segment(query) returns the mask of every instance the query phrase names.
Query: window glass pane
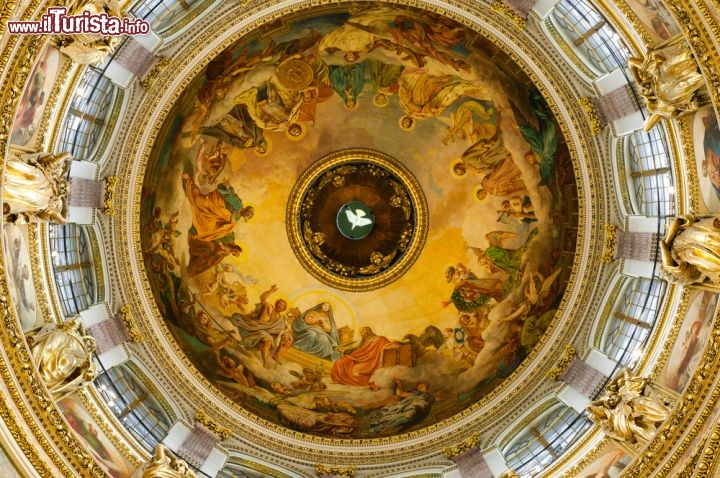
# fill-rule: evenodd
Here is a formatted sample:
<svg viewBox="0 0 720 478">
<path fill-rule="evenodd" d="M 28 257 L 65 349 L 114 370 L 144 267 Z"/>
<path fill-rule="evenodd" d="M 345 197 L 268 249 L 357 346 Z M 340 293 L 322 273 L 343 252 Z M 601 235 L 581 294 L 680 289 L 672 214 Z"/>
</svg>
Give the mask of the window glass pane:
<svg viewBox="0 0 720 478">
<path fill-rule="evenodd" d="M 634 212 L 650 216 L 662 216 L 674 214 L 674 196 L 675 192 L 672 177 L 670 171 L 670 158 L 665 139 L 665 134 L 661 125 L 656 125 L 650 132 L 636 131 L 627 138 L 630 163 L 632 186 L 636 203 L 639 210 Z"/>
<path fill-rule="evenodd" d="M 108 406 L 143 447 L 150 452 L 154 450 L 156 445 L 164 439 L 170 427 L 170 419 L 157 401 L 132 371 L 125 366 L 121 365 L 107 370 L 96 378 L 95 385 Z"/>
<path fill-rule="evenodd" d="M 67 317 L 72 316 L 87 308 L 95 302 L 95 293 L 96 287 L 92 260 L 86 232 L 83 227 L 72 224 L 53 225 L 50 228 L 50 246 L 54 275 L 63 306 L 64 312 Z"/>
<path fill-rule="evenodd" d="M 661 303 L 660 299 L 665 291 L 665 281 L 652 280 L 645 278 L 637 278 L 625 290 L 614 311 L 606 330 L 603 351 L 608 357 L 627 365 L 633 358 L 632 351 L 641 350 L 642 345 L 652 329 Z"/>
<path fill-rule="evenodd" d="M 583 0 L 560 0 L 553 11 L 553 18 L 560 29 L 564 30 L 571 42 L 570 46 L 574 48 L 582 59 L 586 61 L 589 65 L 600 73 L 605 73 L 626 65 L 628 56 L 628 50 L 622 43 L 620 38 L 607 23 L 603 17 L 589 4 Z"/>
<path fill-rule="evenodd" d="M 530 477 L 539 472 L 559 457 L 579 435 L 590 427 L 590 421 L 571 408 L 562 405 L 554 408 L 537 422 L 531 426 L 505 451 L 504 455 L 509 468 L 514 469 L 521 477 Z"/>
<path fill-rule="evenodd" d="M 115 96 L 115 86 L 95 68 L 87 67 L 72 98 L 70 106 L 61 128 L 59 150 L 70 152 L 75 159 L 92 161 L 97 157 L 96 148 L 104 132 Z"/>
</svg>

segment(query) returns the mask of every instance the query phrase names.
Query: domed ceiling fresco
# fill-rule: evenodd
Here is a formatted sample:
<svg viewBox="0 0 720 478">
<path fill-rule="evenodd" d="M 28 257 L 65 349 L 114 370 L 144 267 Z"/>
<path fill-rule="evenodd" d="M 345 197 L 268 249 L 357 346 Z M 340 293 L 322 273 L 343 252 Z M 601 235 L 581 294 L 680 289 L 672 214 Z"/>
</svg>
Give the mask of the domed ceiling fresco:
<svg viewBox="0 0 720 478">
<path fill-rule="evenodd" d="M 549 105 L 518 65 L 484 37 L 434 13 L 386 6 L 354 4 L 273 23 L 222 52 L 193 80 L 174 106 L 155 144 L 145 175 L 141 207 L 141 241 L 147 276 L 159 310 L 177 343 L 198 370 L 242 410 L 276 425 L 322 437 L 347 438 L 384 437 L 417 430 L 454 416 L 480 401 L 502 383 L 534 348 L 557 311 L 574 261 L 577 218 L 577 199 L 572 162 Z"/>
</svg>

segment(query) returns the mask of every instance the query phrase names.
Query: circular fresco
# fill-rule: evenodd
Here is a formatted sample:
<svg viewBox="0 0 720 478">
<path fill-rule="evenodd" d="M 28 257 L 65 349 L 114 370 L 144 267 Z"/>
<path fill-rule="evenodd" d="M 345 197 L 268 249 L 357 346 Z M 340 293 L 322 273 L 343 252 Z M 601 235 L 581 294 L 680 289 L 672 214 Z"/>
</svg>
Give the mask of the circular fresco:
<svg viewBox="0 0 720 478">
<path fill-rule="evenodd" d="M 519 66 L 484 37 L 434 13 L 385 5 L 352 3 L 333 13 L 310 11 L 266 25 L 213 58 L 178 99 L 159 134 L 145 171 L 140 211 L 140 238 L 148 280 L 159 310 L 174 338 L 195 367 L 248 417 L 310 435 L 345 439 L 385 437 L 414 431 L 448 419 L 477 403 L 504 382 L 536 345 L 557 311 L 573 264 L 577 231 L 577 192 L 568 150 L 548 104 Z M 400 264 L 400 272 L 376 284 L 348 287 L 311 270 L 323 261 L 305 249 L 319 233 L 332 239 L 321 253 L 356 268 L 356 275 L 339 277 L 358 281 L 359 268 L 376 278 Z M 394 159 L 401 167 L 387 166 L 387 177 L 373 176 L 367 162 L 348 163 L 358 174 L 330 174 L 320 192 L 324 172 L 306 179 L 327 158 L 342 156 L 348 151 L 373 151 Z"/>
<path fill-rule="evenodd" d="M 428 209 L 420 186 L 408 169 L 395 159 L 381 152 L 367 149 L 352 148 L 335 152 L 314 163 L 300 176 L 291 193 L 288 203 L 286 220 L 289 240 L 297 258 L 309 273 L 322 282 L 339 289 L 362 292 L 385 286 L 400 277 L 419 256 L 426 237 L 428 224 Z"/>
</svg>

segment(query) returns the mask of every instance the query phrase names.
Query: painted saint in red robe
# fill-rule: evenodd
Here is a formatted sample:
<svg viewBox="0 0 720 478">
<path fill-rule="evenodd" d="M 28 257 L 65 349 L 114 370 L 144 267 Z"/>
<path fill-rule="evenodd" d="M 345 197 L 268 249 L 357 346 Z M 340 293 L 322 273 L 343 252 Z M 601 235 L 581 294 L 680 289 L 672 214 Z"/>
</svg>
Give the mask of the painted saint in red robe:
<svg viewBox="0 0 720 478">
<path fill-rule="evenodd" d="M 384 337 L 375 335 L 370 327 L 363 327 L 360 331 L 362 338 L 360 348 L 334 362 L 331 374 L 333 382 L 350 385 L 363 386 L 374 386 L 370 380 L 373 373 L 382 366 L 383 351 L 388 348 L 396 346 L 391 341 Z"/>
</svg>

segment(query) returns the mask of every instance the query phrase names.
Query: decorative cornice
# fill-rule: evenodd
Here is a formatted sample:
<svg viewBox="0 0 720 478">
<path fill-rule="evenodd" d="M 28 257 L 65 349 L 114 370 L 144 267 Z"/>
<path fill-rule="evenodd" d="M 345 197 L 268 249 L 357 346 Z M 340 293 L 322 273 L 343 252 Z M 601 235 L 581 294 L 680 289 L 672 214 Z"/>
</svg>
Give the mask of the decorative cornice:
<svg viewBox="0 0 720 478">
<path fill-rule="evenodd" d="M 460 455 L 467 452 L 480 445 L 481 441 L 480 434 L 476 432 L 462 442 L 453 446 L 447 447 L 443 449 L 443 453 L 450 459 L 454 459 Z"/>
<path fill-rule="evenodd" d="M 502 0 L 495 0 L 491 5 L 492 11 L 500 13 L 506 16 L 516 25 L 519 30 L 524 30 L 526 25 L 527 19 L 520 12 L 513 8 L 509 6 Z"/>
<path fill-rule="evenodd" d="M 201 408 L 196 411 L 195 417 L 195 421 L 201 424 L 207 428 L 213 433 L 218 436 L 222 440 L 227 439 L 231 434 L 231 430 L 228 428 L 222 426 L 208 416 L 206 412 Z"/>
<path fill-rule="evenodd" d="M 586 114 L 588 118 L 592 133 L 592 134 L 596 136 L 600 134 L 602 130 L 602 123 L 599 116 L 597 109 L 594 103 L 591 98 L 578 98 L 578 102 L 582 109 Z"/>
<path fill-rule="evenodd" d="M 130 304 L 125 304 L 118 310 L 118 314 L 124 325 L 132 342 L 139 342 L 144 340 L 144 336 L 140 332 L 135 323 L 133 317 Z"/>
<path fill-rule="evenodd" d="M 346 477 L 351 478 L 355 476 L 356 467 L 353 465 L 348 466 L 326 465 L 320 463 L 316 463 L 315 466 L 316 472 L 318 476 L 327 475 L 333 475 L 339 477 Z"/>
<path fill-rule="evenodd" d="M 559 381 L 566 369 L 573 360 L 577 355 L 576 349 L 570 344 L 566 344 L 562 355 L 559 362 L 550 370 L 546 373 L 546 377 L 551 380 L 555 381 Z"/>
<path fill-rule="evenodd" d="M 617 239 L 617 226 L 609 223 L 604 223 L 605 234 L 605 238 L 603 248 L 603 253 L 601 259 L 601 263 L 608 263 L 612 262 L 615 258 L 616 247 Z"/>
<path fill-rule="evenodd" d="M 115 191 L 115 187 L 118 181 L 118 177 L 114 175 L 111 175 L 104 178 L 104 190 L 103 205 L 101 209 L 102 213 L 108 216 L 114 216 L 116 212 L 114 206 Z"/>
</svg>

